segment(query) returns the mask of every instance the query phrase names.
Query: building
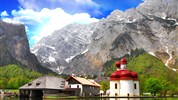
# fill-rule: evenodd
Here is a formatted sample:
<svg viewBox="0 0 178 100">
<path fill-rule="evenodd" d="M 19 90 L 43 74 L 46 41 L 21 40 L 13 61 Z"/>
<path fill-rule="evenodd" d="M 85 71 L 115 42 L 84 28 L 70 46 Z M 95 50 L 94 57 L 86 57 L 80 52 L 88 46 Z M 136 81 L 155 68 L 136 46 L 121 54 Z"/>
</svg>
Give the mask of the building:
<svg viewBox="0 0 178 100">
<path fill-rule="evenodd" d="M 46 94 L 53 94 L 62 93 L 67 87 L 66 80 L 58 77 L 52 76 L 45 76 L 41 77 L 31 82 L 30 82 L 19 88 L 20 97 L 42 97 Z"/>
<path fill-rule="evenodd" d="M 80 92 L 78 96 L 95 96 L 99 94 L 100 90 L 100 85 L 93 80 L 79 77 L 71 76 L 67 78 L 66 81 L 68 81 L 68 88 L 72 88 L 70 89 L 75 88 L 81 89 L 80 90 Z"/>
<path fill-rule="evenodd" d="M 100 89 L 100 85 L 93 80 L 79 77 L 71 76 L 66 79 L 67 80 L 58 77 L 52 76 L 45 76 L 38 78 L 31 82 L 30 82 L 19 88 L 20 97 L 36 97 L 40 98 L 46 95 L 50 95 L 67 96 L 93 96 L 99 94 Z"/>
<path fill-rule="evenodd" d="M 110 75 L 110 90 L 109 92 L 110 96 L 138 96 L 140 95 L 139 86 L 139 82 L 137 73 L 129 70 L 127 70 L 127 62 L 125 58 L 122 59 L 115 64 L 117 68 L 117 70 Z"/>
</svg>

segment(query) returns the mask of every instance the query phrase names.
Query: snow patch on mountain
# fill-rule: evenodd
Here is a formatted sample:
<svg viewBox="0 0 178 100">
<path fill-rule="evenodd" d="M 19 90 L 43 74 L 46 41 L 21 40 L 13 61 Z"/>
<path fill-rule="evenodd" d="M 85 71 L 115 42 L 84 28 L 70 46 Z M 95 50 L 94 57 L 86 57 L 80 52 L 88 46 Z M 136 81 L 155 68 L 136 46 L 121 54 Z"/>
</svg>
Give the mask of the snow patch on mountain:
<svg viewBox="0 0 178 100">
<path fill-rule="evenodd" d="M 168 47 L 166 45 L 166 53 L 170 55 L 168 56 L 170 56 L 168 60 L 166 61 L 165 66 L 169 66 L 168 67 L 170 66 L 168 64 L 172 58 L 172 56 L 171 52 L 170 52 Z"/>
<path fill-rule="evenodd" d="M 48 58 L 49 61 L 51 62 L 55 62 L 55 58 L 50 55 Z"/>
<path fill-rule="evenodd" d="M 152 52 L 148 52 L 149 54 L 156 57 L 156 55 Z"/>
<path fill-rule="evenodd" d="M 88 49 L 84 50 L 81 54 L 86 54 L 84 53 L 88 52 Z"/>
<path fill-rule="evenodd" d="M 68 64 L 75 56 L 70 56 L 70 57 L 65 59 L 65 60 Z"/>
</svg>

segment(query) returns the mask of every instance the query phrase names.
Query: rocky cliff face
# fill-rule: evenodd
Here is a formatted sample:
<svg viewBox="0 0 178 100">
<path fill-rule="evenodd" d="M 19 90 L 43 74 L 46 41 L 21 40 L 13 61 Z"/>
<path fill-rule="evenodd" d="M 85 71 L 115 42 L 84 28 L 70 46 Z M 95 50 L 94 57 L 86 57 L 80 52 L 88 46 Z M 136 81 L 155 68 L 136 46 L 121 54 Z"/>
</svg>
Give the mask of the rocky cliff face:
<svg viewBox="0 0 178 100">
<path fill-rule="evenodd" d="M 176 66 L 178 66 L 178 33 L 178 0 L 145 0 L 144 3 L 140 4 L 137 8 L 133 8 L 128 10 L 124 12 L 117 10 L 113 11 L 107 18 L 99 21 L 93 31 L 91 37 L 86 39 L 91 39 L 90 42 L 85 49 L 80 49 L 75 55 L 71 54 L 74 58 L 71 57 L 70 61 L 67 66 L 63 73 L 70 74 L 74 73 L 77 74 L 84 74 L 96 75 L 100 74 L 100 70 L 102 69 L 102 65 L 108 60 L 112 58 L 118 58 L 130 53 L 131 50 L 138 49 L 143 49 L 149 53 L 163 60 L 166 66 L 176 71 Z M 68 41 L 67 44 L 77 45 L 76 42 Z M 67 47 L 63 45 L 61 48 L 66 47 L 63 51 L 70 49 L 72 46 Z M 71 29 L 66 28 L 61 30 L 65 31 L 70 30 L 74 31 L 76 28 Z M 60 58 L 65 59 L 70 56 L 61 56 L 57 57 Z M 72 35 L 72 32 L 67 33 Z M 59 52 L 63 55 L 64 52 Z M 40 59 L 39 55 L 36 56 Z M 59 34 L 61 38 L 61 36 L 59 30 Z M 47 38 L 45 39 L 52 40 Z M 58 51 L 62 49 L 58 49 Z M 85 50 L 85 52 L 81 52 Z M 57 45 L 54 46 L 57 47 Z"/>
<path fill-rule="evenodd" d="M 170 1 L 166 0 L 164 2 L 160 0 L 144 0 L 146 1 L 135 9 L 130 9 L 124 12 L 117 10 L 113 11 L 107 18 L 100 21 L 97 27 L 92 36 L 91 42 L 86 53 L 74 58 L 70 63 L 71 67 L 63 73 L 74 73 L 78 74 L 78 70 L 80 70 L 80 74 L 92 74 L 90 75 L 98 74 L 102 68 L 103 63 L 112 58 L 119 58 L 125 55 L 125 54 L 129 54 L 131 50 L 139 49 L 143 49 L 149 53 L 163 60 L 163 61 L 167 67 L 176 71 L 178 54 L 178 34 L 177 36 L 178 30 L 178 18 L 177 16 L 178 12 L 177 8 L 178 1 L 174 0 Z M 169 8 L 166 10 L 162 10 L 166 7 Z M 150 10 L 152 9 L 154 10 L 151 13 Z M 174 5 L 175 9 L 171 8 Z M 166 5 L 162 7 L 164 3 Z"/>
<path fill-rule="evenodd" d="M 1 20 L 0 21 L 0 65 L 2 66 L 10 64 L 19 64 L 25 66 L 30 69 L 43 72 L 42 70 L 44 69 L 40 64 L 37 59 L 35 55 L 31 53 L 30 52 L 28 41 L 26 34 L 24 25 L 20 24 L 18 24 L 6 23 Z"/>
<path fill-rule="evenodd" d="M 69 25 L 64 28 L 60 30 L 55 31 L 53 34 L 40 40 L 37 44 L 33 46 L 31 50 L 38 58 L 42 65 L 60 74 L 60 72 L 61 74 L 66 67 L 67 66 L 69 66 L 69 62 L 77 55 L 85 51 L 87 46 L 91 41 L 90 38 L 96 26 L 96 23 L 92 23 L 94 24 L 87 25 L 73 24 Z"/>
</svg>

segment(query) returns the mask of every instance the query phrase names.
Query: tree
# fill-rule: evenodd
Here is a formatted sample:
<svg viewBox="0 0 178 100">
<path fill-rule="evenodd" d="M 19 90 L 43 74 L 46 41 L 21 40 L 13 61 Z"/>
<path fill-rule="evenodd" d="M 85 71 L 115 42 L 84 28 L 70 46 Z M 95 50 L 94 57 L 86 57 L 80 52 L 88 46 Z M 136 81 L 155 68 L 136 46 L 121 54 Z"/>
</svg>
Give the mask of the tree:
<svg viewBox="0 0 178 100">
<path fill-rule="evenodd" d="M 156 93 L 160 91 L 161 91 L 162 87 L 161 83 L 158 79 L 154 78 L 148 78 L 150 79 L 146 80 L 145 85 L 145 87 L 147 91 L 152 93 L 152 95 L 153 93 L 155 97 L 156 95 Z"/>
<path fill-rule="evenodd" d="M 163 94 L 165 97 L 167 93 L 167 91 L 172 90 L 172 87 L 171 82 L 163 80 L 162 82 L 162 86 Z"/>
<path fill-rule="evenodd" d="M 0 89 L 5 89 L 6 87 L 6 79 L 4 78 L 0 78 Z"/>
<path fill-rule="evenodd" d="M 106 93 L 106 89 L 107 91 L 110 87 L 109 86 L 109 82 L 107 81 L 103 81 L 99 84 L 101 85 L 101 90 L 105 91 L 103 92 Z"/>
</svg>

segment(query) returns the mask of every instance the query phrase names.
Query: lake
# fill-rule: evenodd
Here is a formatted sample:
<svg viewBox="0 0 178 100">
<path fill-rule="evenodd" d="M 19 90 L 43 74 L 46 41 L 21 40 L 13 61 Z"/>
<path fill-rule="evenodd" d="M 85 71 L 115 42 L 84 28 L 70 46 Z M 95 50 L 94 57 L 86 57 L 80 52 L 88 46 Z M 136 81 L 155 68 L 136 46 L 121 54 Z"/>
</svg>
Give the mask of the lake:
<svg viewBox="0 0 178 100">
<path fill-rule="evenodd" d="M 63 99 L 59 98 L 53 99 L 46 99 L 32 98 L 20 98 L 22 99 L 15 97 L 3 97 L 2 99 L 2 96 L 0 100 L 178 100 L 178 98 L 90 98 L 80 99 L 82 98 L 78 99 Z"/>
</svg>

